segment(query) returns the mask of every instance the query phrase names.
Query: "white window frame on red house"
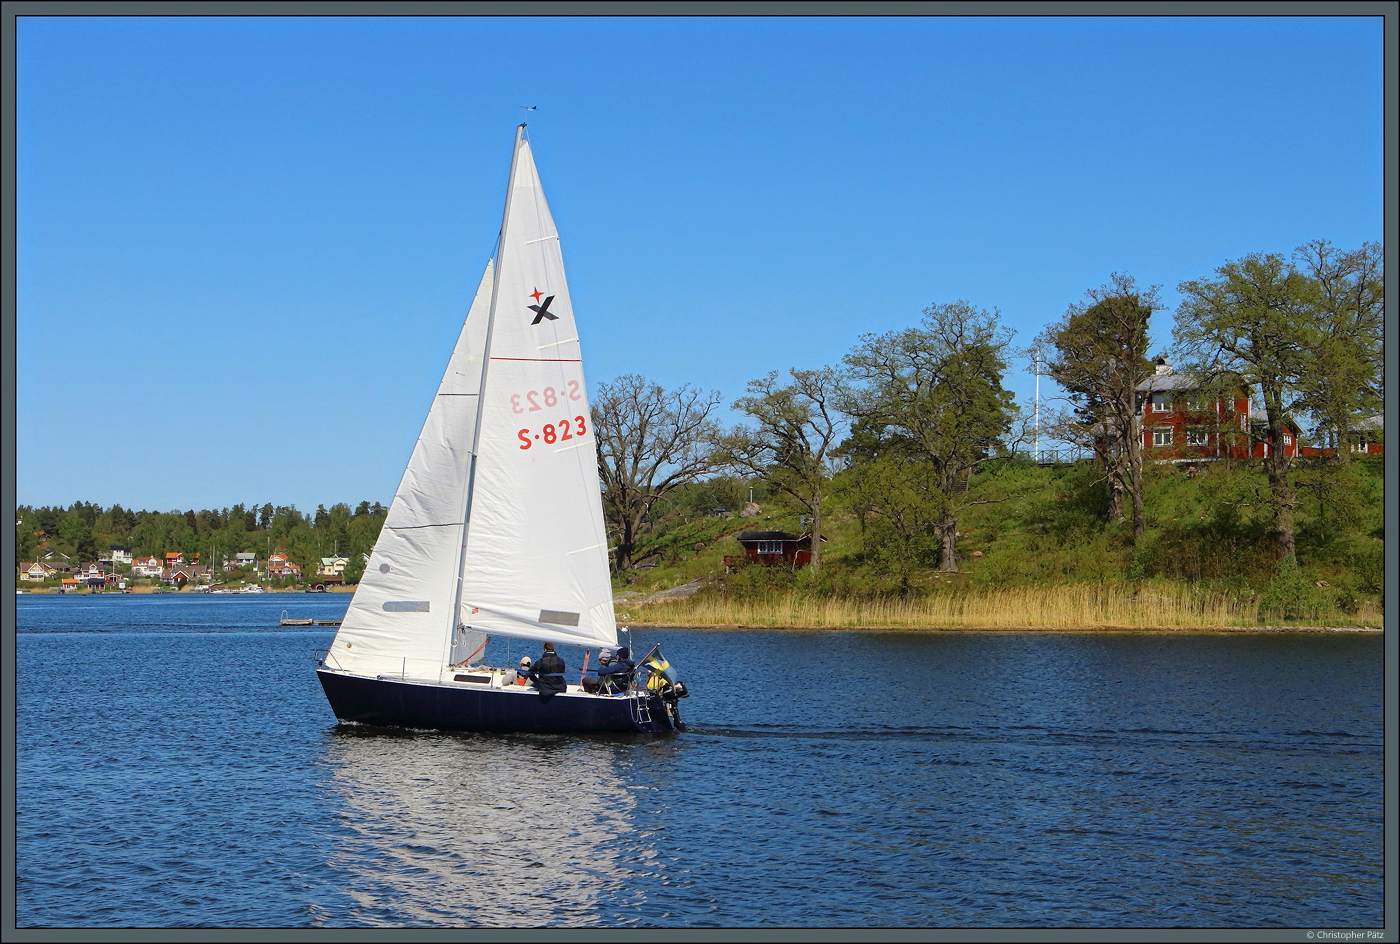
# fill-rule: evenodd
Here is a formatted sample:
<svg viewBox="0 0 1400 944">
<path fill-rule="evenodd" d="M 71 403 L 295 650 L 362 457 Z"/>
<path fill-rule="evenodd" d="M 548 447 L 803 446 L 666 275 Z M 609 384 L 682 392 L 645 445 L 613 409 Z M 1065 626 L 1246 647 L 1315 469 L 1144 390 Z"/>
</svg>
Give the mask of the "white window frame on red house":
<svg viewBox="0 0 1400 944">
<path fill-rule="evenodd" d="M 1157 427 L 1152 430 L 1153 436 L 1153 447 L 1160 447 L 1172 445 L 1174 440 L 1174 427 L 1168 426 L 1163 427 Z"/>
<path fill-rule="evenodd" d="M 763 540 L 756 542 L 756 552 L 759 554 L 781 554 L 783 550 L 783 542 L 780 540 Z"/>
<path fill-rule="evenodd" d="M 1155 413 L 1162 413 L 1171 412 L 1171 395 L 1166 392 L 1153 392 L 1150 397 L 1151 411 Z"/>
<path fill-rule="evenodd" d="M 1186 444 L 1189 446 L 1209 446 L 1209 432 L 1203 427 L 1188 427 L 1186 433 Z"/>
</svg>

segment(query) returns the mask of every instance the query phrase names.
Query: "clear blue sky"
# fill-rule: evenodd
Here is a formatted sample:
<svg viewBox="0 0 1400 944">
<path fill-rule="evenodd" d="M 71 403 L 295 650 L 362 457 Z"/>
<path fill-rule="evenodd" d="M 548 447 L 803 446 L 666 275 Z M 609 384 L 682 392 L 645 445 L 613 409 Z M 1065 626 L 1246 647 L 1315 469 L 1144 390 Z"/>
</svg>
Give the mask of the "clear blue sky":
<svg viewBox="0 0 1400 944">
<path fill-rule="evenodd" d="M 1177 284 L 1253 251 L 1285 252 L 1317 237 L 1347 248 L 1382 238 L 1382 21 L 1379 17 L 981 18 L 136 18 L 23 18 L 18 22 L 17 497 L 20 504 L 63 505 L 80 500 L 151 510 L 390 500 L 499 225 L 513 126 L 525 119 L 562 243 L 591 386 L 625 373 L 720 390 L 727 404 L 766 371 L 835 364 L 864 334 L 912 326 L 928 304 L 962 299 L 999 312 L 1020 346 L 1116 270 L 1162 287 L 1169 308 L 1154 318 L 1155 352 L 1169 344 Z M 1018 361 L 1008 383 L 1029 407 L 1034 381 Z"/>
</svg>

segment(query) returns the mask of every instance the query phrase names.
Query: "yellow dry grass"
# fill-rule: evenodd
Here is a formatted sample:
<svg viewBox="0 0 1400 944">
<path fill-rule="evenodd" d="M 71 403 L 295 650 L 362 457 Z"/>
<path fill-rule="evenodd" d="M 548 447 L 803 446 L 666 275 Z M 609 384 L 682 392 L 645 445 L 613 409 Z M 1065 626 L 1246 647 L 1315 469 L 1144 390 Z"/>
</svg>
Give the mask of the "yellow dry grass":
<svg viewBox="0 0 1400 944">
<path fill-rule="evenodd" d="M 739 600 L 713 595 L 699 595 L 681 600 L 619 607 L 619 621 L 634 624 L 703 627 L 833 628 L 1028 630 L 1130 630 L 1149 631 L 1260 628 L 1257 602 L 1250 596 L 1200 590 L 1187 586 L 1145 586 L 1084 584 L 937 594 L 908 602 L 893 598 L 863 600 L 831 599 L 789 592 L 758 600 Z M 1381 612 L 1372 605 L 1356 615 L 1319 622 L 1289 624 L 1293 628 L 1380 628 Z"/>
</svg>

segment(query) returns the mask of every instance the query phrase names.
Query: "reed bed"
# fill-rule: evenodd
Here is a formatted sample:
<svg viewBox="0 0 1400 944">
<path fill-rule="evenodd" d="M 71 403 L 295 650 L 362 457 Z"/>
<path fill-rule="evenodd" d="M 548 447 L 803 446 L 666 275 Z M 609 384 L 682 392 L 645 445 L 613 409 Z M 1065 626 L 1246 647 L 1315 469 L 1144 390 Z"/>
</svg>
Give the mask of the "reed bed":
<svg viewBox="0 0 1400 944">
<path fill-rule="evenodd" d="M 786 592 L 759 599 L 738 599 L 716 594 L 699 594 L 685 599 L 619 607 L 619 618 L 627 622 L 655 625 L 713 627 L 833 628 L 1029 630 L 1212 630 L 1260 627 L 1258 603 L 1252 595 L 1202 590 L 1183 585 L 1149 586 L 1084 584 L 941 593 L 907 601 L 897 598 L 845 599 Z M 1379 628 L 1381 613 L 1373 606 L 1355 615 L 1306 623 L 1292 623 L 1289 628 Z"/>
</svg>

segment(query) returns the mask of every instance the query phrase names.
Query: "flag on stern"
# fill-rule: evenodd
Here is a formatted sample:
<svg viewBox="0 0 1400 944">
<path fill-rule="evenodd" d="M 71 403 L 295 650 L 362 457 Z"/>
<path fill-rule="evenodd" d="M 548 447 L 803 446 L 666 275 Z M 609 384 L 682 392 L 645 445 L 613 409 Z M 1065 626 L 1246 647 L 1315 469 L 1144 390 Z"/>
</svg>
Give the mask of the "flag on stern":
<svg viewBox="0 0 1400 944">
<path fill-rule="evenodd" d="M 650 670 L 646 683 L 647 691 L 657 692 L 668 684 L 675 684 L 677 679 L 676 674 L 663 655 L 658 644 L 654 647 L 641 664 Z"/>
</svg>

